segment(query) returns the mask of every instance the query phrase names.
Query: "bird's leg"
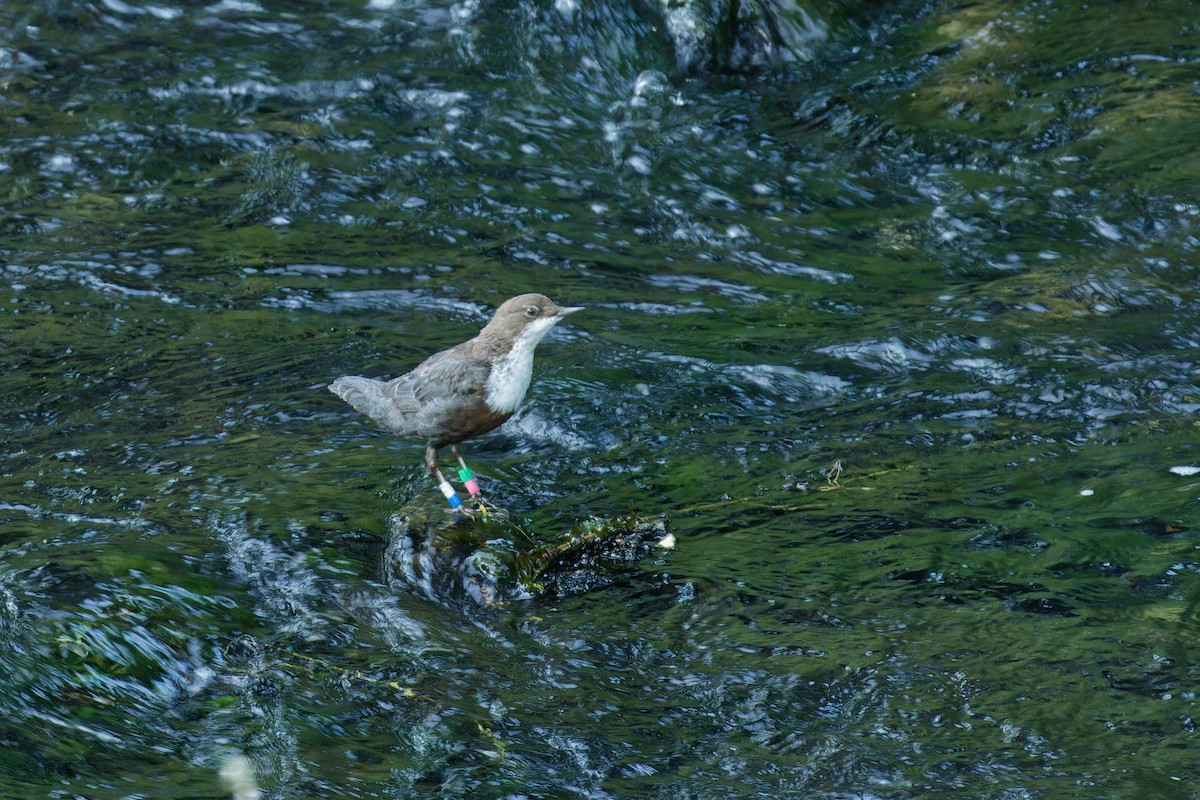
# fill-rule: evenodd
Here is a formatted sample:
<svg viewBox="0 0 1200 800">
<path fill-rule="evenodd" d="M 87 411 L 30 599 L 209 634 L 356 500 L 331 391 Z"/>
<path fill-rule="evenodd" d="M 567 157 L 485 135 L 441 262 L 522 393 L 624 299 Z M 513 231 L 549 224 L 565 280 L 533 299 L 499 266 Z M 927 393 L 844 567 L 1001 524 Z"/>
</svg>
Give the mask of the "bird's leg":
<svg viewBox="0 0 1200 800">
<path fill-rule="evenodd" d="M 425 453 L 425 461 L 427 466 L 431 471 L 439 489 L 453 510 L 462 507 L 462 502 L 452 486 L 443 475 L 437 462 L 437 449 L 432 445 L 427 445 Z"/>
<path fill-rule="evenodd" d="M 451 450 L 459 465 L 458 476 L 463 482 L 470 495 L 472 500 L 481 492 L 480 488 L 471 471 L 467 466 L 463 458 L 456 445 L 451 445 Z"/>
<path fill-rule="evenodd" d="M 478 503 L 478 512 L 487 517 L 490 511 L 481 494 L 481 490 L 472 472 L 465 462 L 456 445 L 451 445 L 451 450 L 459 465 L 458 476 L 463 482 L 469 493 L 469 499 Z"/>
</svg>

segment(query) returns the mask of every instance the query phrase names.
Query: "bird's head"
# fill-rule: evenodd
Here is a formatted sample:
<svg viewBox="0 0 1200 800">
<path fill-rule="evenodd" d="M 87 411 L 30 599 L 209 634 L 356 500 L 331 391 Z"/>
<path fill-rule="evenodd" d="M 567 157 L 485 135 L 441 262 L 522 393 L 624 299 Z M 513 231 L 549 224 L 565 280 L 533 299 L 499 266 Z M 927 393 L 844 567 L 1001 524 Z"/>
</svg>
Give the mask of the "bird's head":
<svg viewBox="0 0 1200 800">
<path fill-rule="evenodd" d="M 482 336 L 515 346 L 519 343 L 532 348 L 547 334 L 552 327 L 567 316 L 580 311 L 582 307 L 561 307 L 544 294 L 530 293 L 514 297 L 501 304 L 490 321 L 481 332 Z"/>
</svg>

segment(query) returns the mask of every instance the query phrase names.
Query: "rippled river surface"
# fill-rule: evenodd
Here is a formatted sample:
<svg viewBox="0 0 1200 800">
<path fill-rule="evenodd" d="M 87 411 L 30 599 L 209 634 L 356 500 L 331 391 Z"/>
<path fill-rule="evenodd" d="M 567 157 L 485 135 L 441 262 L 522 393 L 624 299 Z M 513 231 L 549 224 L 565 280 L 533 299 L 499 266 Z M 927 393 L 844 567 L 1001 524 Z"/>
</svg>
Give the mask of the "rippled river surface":
<svg viewBox="0 0 1200 800">
<path fill-rule="evenodd" d="M 1200 798 L 1200 252 L 1200 9 L 1194 3 L 618 2 L 607 0 L 377 0 L 349 2 L 57 0 L 0 7 L 0 798 L 582 798 Z M 475 333 L 502 300 L 529 290 L 584 307 L 541 343 L 529 397 L 511 422 L 463 448 L 500 516 L 456 524 L 422 464 L 422 446 L 386 434 L 324 389 L 338 375 L 394 376 Z"/>
</svg>

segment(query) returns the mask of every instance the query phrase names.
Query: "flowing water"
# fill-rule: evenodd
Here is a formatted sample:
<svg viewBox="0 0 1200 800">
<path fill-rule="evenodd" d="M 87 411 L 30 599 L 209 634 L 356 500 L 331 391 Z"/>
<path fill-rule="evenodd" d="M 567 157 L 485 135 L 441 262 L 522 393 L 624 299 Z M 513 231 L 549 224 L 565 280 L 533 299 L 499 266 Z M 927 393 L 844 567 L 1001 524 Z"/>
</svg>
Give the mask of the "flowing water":
<svg viewBox="0 0 1200 800">
<path fill-rule="evenodd" d="M 227 798 L 239 764 L 266 798 L 1197 798 L 1200 527 L 1200 8 L 1189 2 L 1088 4 L 1076 2 L 726 4 L 413 0 L 356 2 L 57 0 L 0 7 L 0 798 Z M 503 299 L 530 290 L 585 307 L 540 345 L 531 394 L 512 422 L 463 449 L 506 522 L 460 526 L 452 547 L 412 527 L 413 512 L 448 516 L 413 444 L 388 436 L 323 389 L 338 374 L 394 375 L 475 332 Z M 557 545 L 572 530 L 634 516 L 661 522 L 676 544 L 590 553 L 551 582 L 518 585 L 503 556 Z"/>
</svg>

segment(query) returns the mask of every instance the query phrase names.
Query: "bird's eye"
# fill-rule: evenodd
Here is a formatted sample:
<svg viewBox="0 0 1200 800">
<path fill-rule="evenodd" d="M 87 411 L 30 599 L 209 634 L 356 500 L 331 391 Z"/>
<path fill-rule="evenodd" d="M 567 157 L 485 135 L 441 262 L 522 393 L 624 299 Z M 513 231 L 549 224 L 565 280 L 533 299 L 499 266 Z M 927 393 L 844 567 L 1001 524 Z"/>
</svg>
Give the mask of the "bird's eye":
<svg viewBox="0 0 1200 800">
<path fill-rule="evenodd" d="M 539 308 L 535 306 L 527 306 L 524 310 L 525 315 L 530 318 L 534 318 L 538 316 Z"/>
</svg>

